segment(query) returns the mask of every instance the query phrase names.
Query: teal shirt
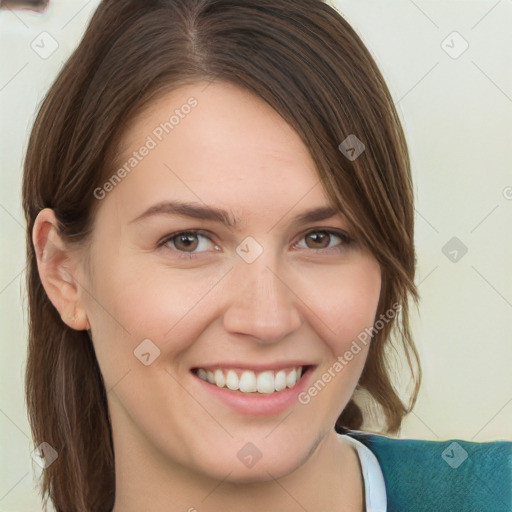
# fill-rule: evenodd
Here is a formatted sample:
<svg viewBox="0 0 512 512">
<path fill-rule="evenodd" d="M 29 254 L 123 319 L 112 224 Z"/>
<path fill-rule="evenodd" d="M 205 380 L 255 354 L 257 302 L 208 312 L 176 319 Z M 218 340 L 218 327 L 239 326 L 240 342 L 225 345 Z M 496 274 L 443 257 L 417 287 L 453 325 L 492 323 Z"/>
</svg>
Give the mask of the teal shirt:
<svg viewBox="0 0 512 512">
<path fill-rule="evenodd" d="M 403 439 L 395 439 L 380 435 L 353 430 L 337 429 L 339 433 L 353 437 L 369 448 L 375 455 L 381 467 L 386 487 L 388 512 L 512 512 L 512 441 L 499 441 L 479 443 L 460 440 L 434 441 Z"/>
</svg>

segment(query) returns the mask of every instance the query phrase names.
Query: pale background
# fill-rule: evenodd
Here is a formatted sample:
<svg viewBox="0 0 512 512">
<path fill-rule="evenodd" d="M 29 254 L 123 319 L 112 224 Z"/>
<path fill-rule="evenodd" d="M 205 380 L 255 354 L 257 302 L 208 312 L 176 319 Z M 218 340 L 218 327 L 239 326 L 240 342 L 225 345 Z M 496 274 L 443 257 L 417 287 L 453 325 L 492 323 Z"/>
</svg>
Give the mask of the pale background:
<svg viewBox="0 0 512 512">
<path fill-rule="evenodd" d="M 424 380 L 416 408 L 406 420 L 400 436 L 435 440 L 455 438 L 477 441 L 512 439 L 512 319 L 512 257 L 512 157 L 510 148 L 512 139 L 512 4 L 510 0 L 473 1 L 419 0 L 340 0 L 335 3 L 359 33 L 375 57 L 389 85 L 404 124 L 411 152 L 417 200 L 416 233 L 419 290 L 421 295 L 420 315 L 414 318 L 413 328 L 424 371 Z M 98 0 L 56 1 L 45 14 L 0 11 L 0 152 L 1 156 L 0 221 L 1 230 L 0 321 L 0 512 L 29 512 L 41 510 L 34 484 L 35 469 L 30 454 L 33 448 L 24 406 L 23 383 L 26 343 L 26 310 L 24 306 L 25 252 L 24 223 L 20 201 L 21 164 L 29 131 L 38 105 L 60 67 L 78 42 Z M 42 59 L 31 47 L 32 42 L 51 50 L 51 40 L 41 32 L 47 32 L 59 43 L 55 53 Z M 463 256 L 459 245 L 441 249 L 455 236 L 468 248 Z M 466 40 L 470 47 L 458 57 Z"/>
</svg>

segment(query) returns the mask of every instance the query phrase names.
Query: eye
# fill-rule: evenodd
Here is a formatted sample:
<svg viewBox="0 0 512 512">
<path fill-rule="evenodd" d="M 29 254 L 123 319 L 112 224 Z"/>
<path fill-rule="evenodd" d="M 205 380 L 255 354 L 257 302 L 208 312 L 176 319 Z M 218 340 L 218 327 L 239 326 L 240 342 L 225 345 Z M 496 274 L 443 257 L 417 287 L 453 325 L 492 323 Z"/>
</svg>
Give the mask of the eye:
<svg viewBox="0 0 512 512">
<path fill-rule="evenodd" d="M 197 230 L 188 230 L 171 234 L 163 238 L 157 245 L 158 248 L 167 248 L 182 258 L 192 259 L 199 253 L 207 252 L 209 244 L 213 245 L 213 250 L 220 251 L 220 247 L 213 242 L 210 237 Z M 305 240 L 306 246 L 296 243 L 295 246 L 322 252 L 330 250 L 342 250 L 347 246 L 353 243 L 353 239 L 346 233 L 342 231 L 327 230 L 327 229 L 309 231 L 300 240 Z M 331 242 L 337 239 L 339 242 L 332 247 Z"/>
<path fill-rule="evenodd" d="M 306 244 L 306 248 L 322 251 L 328 249 L 335 249 L 339 250 L 351 244 L 353 240 L 348 234 L 342 231 L 325 230 L 316 230 L 310 231 L 300 240 L 305 240 Z M 341 242 L 334 246 L 329 246 L 333 240 L 337 239 Z"/>
<path fill-rule="evenodd" d="M 208 250 L 208 243 L 213 244 L 213 241 L 207 236 L 195 230 L 188 230 L 190 231 L 185 231 L 168 235 L 157 244 L 158 247 L 168 247 L 175 252 L 181 257 L 191 258 L 196 252 L 204 252 Z M 214 250 L 219 250 L 218 246 L 214 244 Z"/>
</svg>

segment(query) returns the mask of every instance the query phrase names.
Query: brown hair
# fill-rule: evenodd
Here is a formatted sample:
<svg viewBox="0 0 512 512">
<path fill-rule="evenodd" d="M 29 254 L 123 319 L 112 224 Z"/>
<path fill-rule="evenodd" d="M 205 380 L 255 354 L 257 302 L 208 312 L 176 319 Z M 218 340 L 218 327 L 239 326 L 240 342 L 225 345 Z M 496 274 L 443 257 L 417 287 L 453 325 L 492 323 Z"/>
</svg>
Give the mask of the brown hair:
<svg viewBox="0 0 512 512">
<path fill-rule="evenodd" d="M 111 152 L 128 120 L 161 95 L 187 83 L 216 79 L 234 83 L 262 98 L 292 126 L 312 154 L 325 190 L 353 227 L 355 237 L 371 250 L 382 268 L 382 285 L 377 317 L 399 302 L 402 312 L 372 336 L 368 358 L 357 388 L 367 391 L 384 412 L 387 433 L 397 432 L 404 416 L 414 404 L 421 379 L 421 369 L 408 324 L 409 298 L 418 299 L 414 283 L 415 259 L 413 237 L 414 210 L 409 158 L 404 135 L 390 94 L 376 64 L 358 36 L 339 13 L 319 0 L 102 0 L 76 50 L 69 59 L 43 101 L 33 128 L 26 156 L 23 183 L 23 205 L 27 222 L 29 340 L 26 379 L 27 408 L 35 445 L 46 441 L 60 453 L 56 461 L 43 471 L 42 495 L 50 498 L 58 512 L 111 511 L 115 495 L 114 455 L 105 386 L 88 332 L 69 329 L 51 303 L 40 281 L 31 236 L 36 216 L 42 208 L 53 208 L 63 236 L 71 243 L 87 245 L 98 201 L 92 193 L 112 172 Z M 395 329 L 415 382 L 407 407 L 393 387 L 387 350 Z M 338 420 L 336 428 L 360 429 L 364 417 L 361 409 L 352 398 Z M 355 160 L 347 158 L 337 147 L 352 133 L 365 144 L 365 151 Z"/>
</svg>

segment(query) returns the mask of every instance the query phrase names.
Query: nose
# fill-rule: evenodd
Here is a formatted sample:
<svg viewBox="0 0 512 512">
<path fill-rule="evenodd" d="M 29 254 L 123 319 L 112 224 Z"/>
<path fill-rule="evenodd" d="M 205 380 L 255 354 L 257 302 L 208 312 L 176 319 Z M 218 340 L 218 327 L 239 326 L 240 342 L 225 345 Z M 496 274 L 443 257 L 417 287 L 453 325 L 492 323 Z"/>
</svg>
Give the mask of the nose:
<svg viewBox="0 0 512 512">
<path fill-rule="evenodd" d="M 249 264 L 242 260 L 238 261 L 230 277 L 228 294 L 229 302 L 224 314 L 224 327 L 229 333 L 250 335 L 260 343 L 275 343 L 282 339 L 299 328 L 302 323 L 300 312 L 297 305 L 300 300 L 294 292 L 292 283 L 288 282 L 277 264 L 264 254 L 255 261 Z"/>
</svg>

